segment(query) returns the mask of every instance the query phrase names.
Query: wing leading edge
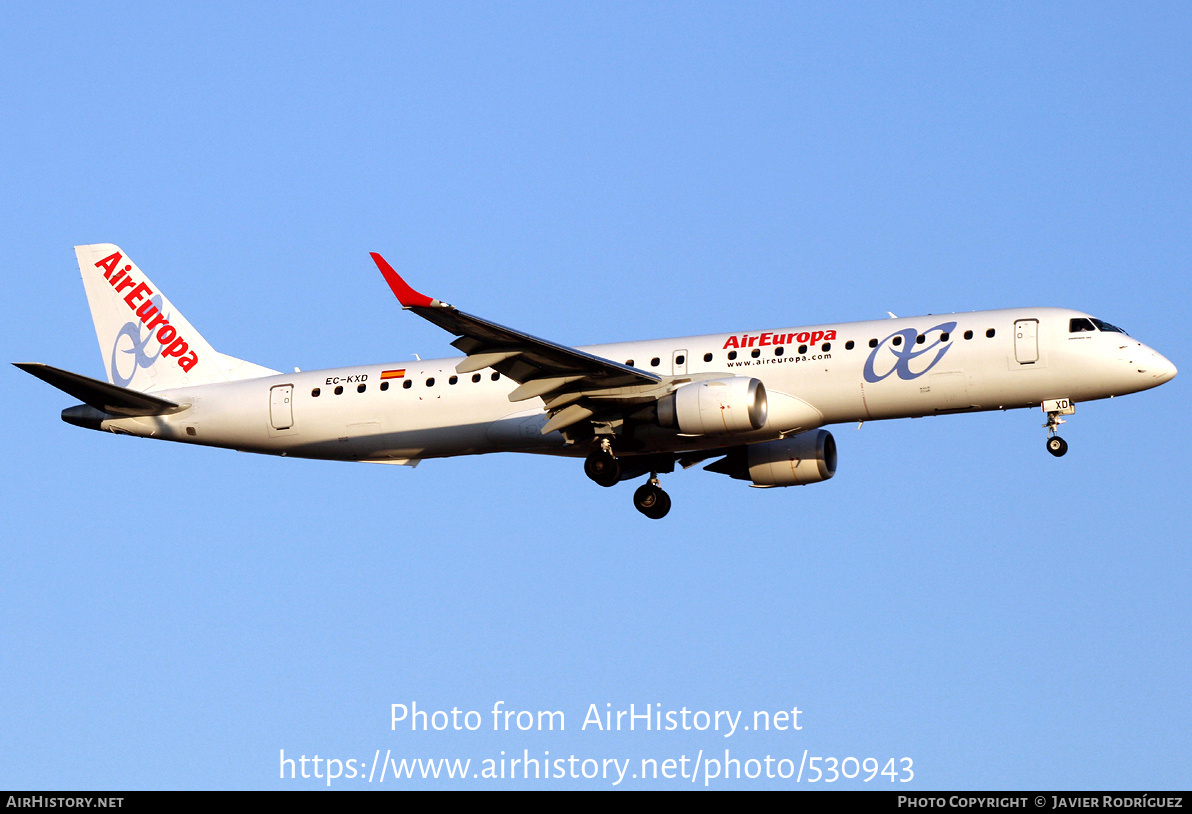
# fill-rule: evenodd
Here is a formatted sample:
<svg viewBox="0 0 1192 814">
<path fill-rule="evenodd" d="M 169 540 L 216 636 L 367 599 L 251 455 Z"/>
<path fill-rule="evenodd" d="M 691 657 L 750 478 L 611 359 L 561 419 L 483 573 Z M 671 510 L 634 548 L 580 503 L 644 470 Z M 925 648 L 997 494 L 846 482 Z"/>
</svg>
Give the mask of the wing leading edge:
<svg viewBox="0 0 1192 814">
<path fill-rule="evenodd" d="M 563 428 L 592 417 L 599 409 L 595 403 L 580 403 L 586 399 L 598 399 L 607 407 L 610 401 L 623 403 L 639 400 L 664 382 L 660 376 L 519 331 L 461 311 L 453 306 L 420 293 L 409 286 L 379 254 L 371 253 L 372 258 L 403 307 L 457 336 L 451 344 L 468 356 L 455 368 L 460 375 L 489 367 L 520 384 L 508 397 L 515 402 L 541 396 L 551 414 L 551 419 L 543 429 L 544 433 Z"/>
</svg>

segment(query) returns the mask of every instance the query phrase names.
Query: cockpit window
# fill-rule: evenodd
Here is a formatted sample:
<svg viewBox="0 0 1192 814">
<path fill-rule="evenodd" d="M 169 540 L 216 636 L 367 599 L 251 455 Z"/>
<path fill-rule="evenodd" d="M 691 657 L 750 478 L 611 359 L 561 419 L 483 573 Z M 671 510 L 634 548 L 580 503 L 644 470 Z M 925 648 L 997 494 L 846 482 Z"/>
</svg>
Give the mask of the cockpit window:
<svg viewBox="0 0 1192 814">
<path fill-rule="evenodd" d="M 1069 332 L 1073 333 L 1082 332 L 1091 332 L 1096 330 L 1091 320 L 1087 318 L 1074 318 L 1070 320 Z"/>
<path fill-rule="evenodd" d="M 1126 334 L 1125 330 L 1104 321 L 1095 318 L 1091 320 L 1093 323 L 1099 330 L 1107 332 L 1116 332 Z"/>
</svg>

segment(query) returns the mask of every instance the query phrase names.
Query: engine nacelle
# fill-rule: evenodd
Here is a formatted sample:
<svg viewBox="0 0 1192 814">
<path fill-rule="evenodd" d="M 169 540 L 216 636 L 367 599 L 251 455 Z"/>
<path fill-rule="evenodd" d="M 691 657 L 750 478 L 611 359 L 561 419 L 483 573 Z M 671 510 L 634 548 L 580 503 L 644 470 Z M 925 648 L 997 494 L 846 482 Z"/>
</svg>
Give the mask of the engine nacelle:
<svg viewBox="0 0 1192 814">
<path fill-rule="evenodd" d="M 737 448 L 725 458 L 706 467 L 707 470 L 727 474 L 734 478 L 751 481 L 753 485 L 761 487 L 803 485 L 830 479 L 835 473 L 837 462 L 836 442 L 829 431 L 818 429 L 779 440 Z"/>
<path fill-rule="evenodd" d="M 681 386 L 657 402 L 658 421 L 663 427 L 674 428 L 685 434 L 706 435 L 746 432 L 761 429 L 766 423 L 768 404 L 764 384 L 756 379 L 743 376 L 697 382 Z"/>
</svg>

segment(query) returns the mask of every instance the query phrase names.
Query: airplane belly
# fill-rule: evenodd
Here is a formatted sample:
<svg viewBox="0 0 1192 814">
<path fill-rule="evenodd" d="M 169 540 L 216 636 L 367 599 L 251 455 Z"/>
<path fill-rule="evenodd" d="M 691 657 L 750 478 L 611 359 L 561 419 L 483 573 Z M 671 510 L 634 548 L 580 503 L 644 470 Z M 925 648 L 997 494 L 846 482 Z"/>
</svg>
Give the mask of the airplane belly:
<svg viewBox="0 0 1192 814">
<path fill-rule="evenodd" d="M 543 435 L 542 430 L 549 418 L 542 409 L 523 411 L 494 421 L 488 425 L 485 435 L 491 449 L 530 452 L 547 452 L 564 449 L 566 441 L 560 432 L 553 432 Z"/>
<path fill-rule="evenodd" d="M 923 416 L 972 409 L 977 406 L 970 393 L 969 378 L 964 370 L 933 372 L 907 380 L 891 377 L 875 383 L 862 381 L 861 388 L 866 416 L 871 419 Z"/>
</svg>

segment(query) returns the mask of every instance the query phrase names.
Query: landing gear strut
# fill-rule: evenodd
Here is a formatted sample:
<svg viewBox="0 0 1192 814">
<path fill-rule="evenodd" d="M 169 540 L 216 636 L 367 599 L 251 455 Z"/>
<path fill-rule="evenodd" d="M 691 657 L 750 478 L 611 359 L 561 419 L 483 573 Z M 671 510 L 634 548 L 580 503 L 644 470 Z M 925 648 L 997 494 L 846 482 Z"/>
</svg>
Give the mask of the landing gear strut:
<svg viewBox="0 0 1192 814">
<path fill-rule="evenodd" d="M 1048 438 L 1046 442 L 1047 451 L 1055 457 L 1061 457 L 1068 451 L 1068 443 L 1056 434 L 1059 425 L 1066 423 L 1060 416 L 1074 413 L 1074 405 L 1067 399 L 1044 402 L 1043 406 L 1047 417 L 1047 422 L 1043 426 L 1048 432 Z M 1048 406 L 1054 408 L 1049 410 Z"/>
<path fill-rule="evenodd" d="M 661 519 L 668 513 L 671 507 L 671 501 L 668 494 L 660 487 L 656 474 L 652 473 L 648 482 L 637 489 L 634 495 L 634 506 L 645 516 L 652 519 Z"/>
</svg>

